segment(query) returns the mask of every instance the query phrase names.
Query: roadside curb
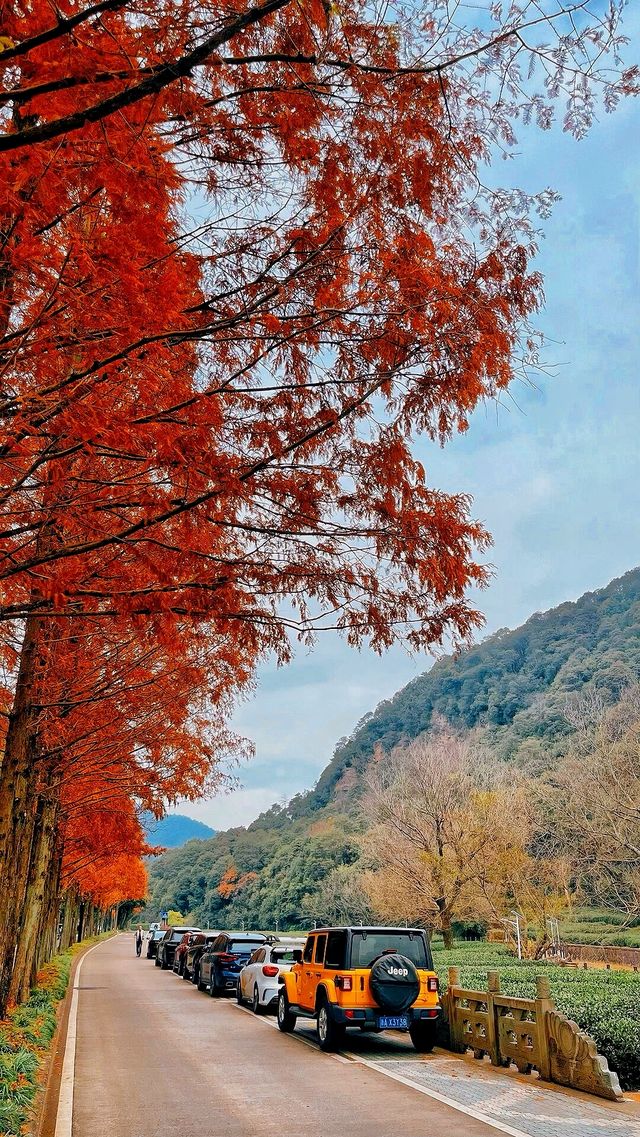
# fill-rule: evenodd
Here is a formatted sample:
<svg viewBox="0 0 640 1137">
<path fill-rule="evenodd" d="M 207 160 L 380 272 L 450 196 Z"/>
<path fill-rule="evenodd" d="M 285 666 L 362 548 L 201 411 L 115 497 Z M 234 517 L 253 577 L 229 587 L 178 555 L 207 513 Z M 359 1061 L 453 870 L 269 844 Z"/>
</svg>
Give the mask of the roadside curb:
<svg viewBox="0 0 640 1137">
<path fill-rule="evenodd" d="M 72 1002 L 75 979 L 79 965 L 86 954 L 99 945 L 93 942 L 77 953 L 72 962 L 67 989 L 57 1009 L 57 1025 L 49 1053 L 43 1063 L 40 1073 L 41 1087 L 38 1092 L 33 1119 L 28 1131 L 30 1137 L 55 1137 L 56 1124 L 70 1012 Z M 109 940 L 120 934 L 116 933 Z M 110 942 L 106 939 L 99 942 Z"/>
</svg>

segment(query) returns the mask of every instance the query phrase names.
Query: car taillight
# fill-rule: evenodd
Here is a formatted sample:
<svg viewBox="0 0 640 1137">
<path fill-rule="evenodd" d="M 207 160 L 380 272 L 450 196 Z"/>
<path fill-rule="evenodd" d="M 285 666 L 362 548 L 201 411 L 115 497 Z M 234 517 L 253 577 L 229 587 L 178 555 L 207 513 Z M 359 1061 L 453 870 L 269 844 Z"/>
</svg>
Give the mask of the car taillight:
<svg viewBox="0 0 640 1137">
<path fill-rule="evenodd" d="M 438 982 L 438 978 L 434 976 L 428 978 L 427 985 L 428 991 L 437 993 L 439 985 Z"/>
<path fill-rule="evenodd" d="M 335 980 L 335 986 L 340 989 L 344 991 L 352 991 L 352 976 L 337 976 Z"/>
<path fill-rule="evenodd" d="M 234 961 L 238 958 L 237 954 L 222 952 L 218 957 L 218 961 L 223 964 L 228 963 Z"/>
<path fill-rule="evenodd" d="M 263 975 L 269 977 L 274 977 L 278 975 L 279 969 L 276 965 L 262 965 L 262 971 Z"/>
</svg>

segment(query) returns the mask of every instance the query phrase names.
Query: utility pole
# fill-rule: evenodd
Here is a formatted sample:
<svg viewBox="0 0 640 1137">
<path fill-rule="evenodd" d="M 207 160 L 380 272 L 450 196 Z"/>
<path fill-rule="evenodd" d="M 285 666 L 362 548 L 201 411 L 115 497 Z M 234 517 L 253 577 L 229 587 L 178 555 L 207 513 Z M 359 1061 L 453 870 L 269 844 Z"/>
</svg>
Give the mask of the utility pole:
<svg viewBox="0 0 640 1137">
<path fill-rule="evenodd" d="M 522 960 L 522 947 L 520 929 L 520 914 L 516 911 L 512 909 L 512 915 L 514 918 L 513 925 L 515 929 L 517 938 L 517 946 L 518 958 Z"/>
</svg>

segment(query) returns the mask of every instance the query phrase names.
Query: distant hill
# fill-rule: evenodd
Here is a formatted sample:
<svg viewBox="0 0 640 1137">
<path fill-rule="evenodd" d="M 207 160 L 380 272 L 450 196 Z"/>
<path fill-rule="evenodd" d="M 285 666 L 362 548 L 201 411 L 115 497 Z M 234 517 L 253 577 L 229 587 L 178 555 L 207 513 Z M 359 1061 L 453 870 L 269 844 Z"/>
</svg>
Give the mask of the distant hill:
<svg viewBox="0 0 640 1137">
<path fill-rule="evenodd" d="M 164 846 L 168 848 L 176 848 L 195 838 L 203 840 L 216 836 L 216 831 L 203 823 L 181 814 L 168 815 L 158 822 L 151 814 L 145 814 L 143 820 L 144 827 L 150 844 Z"/>
<path fill-rule="evenodd" d="M 275 805 L 247 828 L 223 832 L 195 849 L 170 851 L 152 864 L 149 879 L 154 905 L 191 913 L 209 927 L 241 926 L 242 919 L 253 927 L 304 926 L 309 917 L 307 898 L 332 868 L 357 860 L 358 802 L 364 774 L 377 744 L 386 750 L 429 729 L 434 716 L 442 716 L 456 728 L 481 730 L 484 740 L 505 760 L 529 767 L 553 764 L 566 749 L 573 733 L 565 713 L 567 701 L 589 686 L 598 688 L 607 702 L 615 702 L 624 686 L 640 677 L 640 569 L 635 569 L 603 588 L 544 613 L 537 613 L 516 630 L 503 629 L 454 657 L 444 658 L 362 719 L 351 736 L 341 741 L 314 789 L 296 797 L 286 806 Z M 237 887 L 219 891 L 220 879 L 231 868 Z"/>
</svg>

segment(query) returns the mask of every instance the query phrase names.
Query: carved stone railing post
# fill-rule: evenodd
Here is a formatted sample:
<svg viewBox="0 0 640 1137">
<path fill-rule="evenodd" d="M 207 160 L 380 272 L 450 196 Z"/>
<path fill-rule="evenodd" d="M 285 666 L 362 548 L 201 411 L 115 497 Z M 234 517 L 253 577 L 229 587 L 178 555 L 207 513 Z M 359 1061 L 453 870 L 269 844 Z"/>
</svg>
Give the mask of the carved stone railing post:
<svg viewBox="0 0 640 1137">
<path fill-rule="evenodd" d="M 555 1005 L 551 998 L 550 980 L 545 976 L 536 976 L 536 988 L 535 1013 L 538 1026 L 537 1037 L 538 1045 L 537 1066 L 541 1079 L 550 1080 L 550 1062 L 547 1032 L 545 1028 L 545 1020 L 547 1013 L 554 1010 Z"/>
<path fill-rule="evenodd" d="M 498 970 L 490 970 L 488 974 L 487 989 L 487 1049 L 492 1065 L 497 1066 L 501 1065 L 498 1041 L 497 1013 L 494 999 L 495 995 L 500 993 L 500 979 Z"/>
<path fill-rule="evenodd" d="M 458 967 L 450 966 L 448 970 L 448 987 L 445 999 L 446 1012 L 449 1024 L 451 1047 L 454 1052 L 464 1053 L 466 1049 L 466 1043 L 463 1038 L 463 1030 L 461 1018 L 458 1011 L 456 990 L 460 988 L 460 971 Z"/>
</svg>

